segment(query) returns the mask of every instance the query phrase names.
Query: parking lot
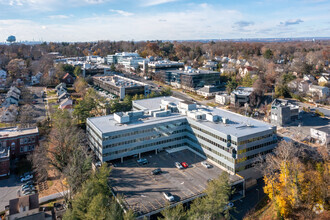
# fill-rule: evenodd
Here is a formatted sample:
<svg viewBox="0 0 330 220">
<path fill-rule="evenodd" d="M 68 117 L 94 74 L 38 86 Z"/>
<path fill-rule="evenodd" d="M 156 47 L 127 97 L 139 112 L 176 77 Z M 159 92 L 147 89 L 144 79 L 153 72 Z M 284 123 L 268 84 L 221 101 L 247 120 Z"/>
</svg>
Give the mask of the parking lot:
<svg viewBox="0 0 330 220">
<path fill-rule="evenodd" d="M 211 168 L 206 168 L 200 164 L 205 160 L 201 157 L 188 150 L 184 150 L 176 152 L 170 153 L 164 151 L 157 154 L 151 154 L 144 157 L 150 162 L 145 165 L 139 165 L 136 161 L 136 159 L 127 160 L 122 163 L 115 164 L 111 173 L 111 184 L 116 194 L 123 194 L 126 205 L 130 209 L 139 215 L 146 214 L 161 208 L 165 207 L 168 202 L 162 194 L 164 192 L 170 192 L 174 197 L 176 202 L 182 201 L 193 197 L 202 194 L 206 187 L 208 180 L 217 178 L 224 171 L 210 162 Z M 176 162 L 186 162 L 189 166 L 188 168 L 179 170 L 174 164 Z M 151 171 L 157 168 L 161 168 L 162 172 L 160 175 L 152 175 Z M 235 181 L 241 179 L 237 176 L 230 176 Z"/>
<path fill-rule="evenodd" d="M 16 192 L 20 189 L 21 183 L 18 181 L 18 177 L 17 177 L 13 174 L 7 179 L 0 180 L 0 212 L 5 210 L 5 206 L 9 205 L 9 200 L 17 198 L 18 194 L 18 192 Z"/>
</svg>

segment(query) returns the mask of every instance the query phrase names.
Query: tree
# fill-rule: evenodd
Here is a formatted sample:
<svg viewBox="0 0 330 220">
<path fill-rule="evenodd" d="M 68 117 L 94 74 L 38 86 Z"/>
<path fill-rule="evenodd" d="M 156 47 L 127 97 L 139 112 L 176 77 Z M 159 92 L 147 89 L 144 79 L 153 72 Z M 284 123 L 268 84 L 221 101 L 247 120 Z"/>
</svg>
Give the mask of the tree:
<svg viewBox="0 0 330 220">
<path fill-rule="evenodd" d="M 92 159 L 90 155 L 89 156 L 86 147 L 81 145 L 78 145 L 74 150 L 71 155 L 70 160 L 65 168 L 62 174 L 66 177 L 66 181 L 68 186 L 69 194 L 68 199 L 70 199 L 73 197 L 70 195 L 75 195 L 81 187 L 83 183 L 87 180 L 90 175 Z"/>
<path fill-rule="evenodd" d="M 171 209 L 168 203 L 167 206 L 161 213 L 163 217 L 164 218 L 157 218 L 160 220 L 162 219 L 167 220 L 182 220 L 186 219 L 185 216 L 184 209 L 182 203 L 181 203 L 176 206 L 172 208 Z"/>
<path fill-rule="evenodd" d="M 79 103 L 75 105 L 74 109 L 73 114 L 78 120 L 78 122 L 85 123 L 87 118 L 92 117 L 99 115 L 101 115 L 100 106 L 100 102 L 104 100 L 96 93 L 94 89 L 91 88 L 86 91 L 85 95 L 82 100 L 79 101 Z"/>
<path fill-rule="evenodd" d="M 273 53 L 271 49 L 267 49 L 264 53 L 263 56 L 267 59 L 271 59 L 273 57 Z"/>
<path fill-rule="evenodd" d="M 77 128 L 71 117 L 69 112 L 65 110 L 57 110 L 52 116 L 53 122 L 53 126 L 49 136 L 49 146 L 48 148 L 50 156 L 49 157 L 49 161 L 52 166 L 62 174 L 70 162 L 72 154 L 81 143 L 85 140 L 83 132 Z"/>
<path fill-rule="evenodd" d="M 26 62 L 22 59 L 13 59 L 8 63 L 7 68 L 9 75 L 12 79 L 25 78 L 29 73 L 29 71 L 27 67 Z"/>
<path fill-rule="evenodd" d="M 86 180 L 81 189 L 75 196 L 70 209 L 68 212 L 66 212 L 63 219 L 106 219 L 119 220 L 124 219 L 124 215 L 122 210 L 120 206 L 112 195 L 108 181 L 110 170 L 105 162 L 97 171 Z M 126 219 L 132 219 L 128 215 Z M 132 216 L 132 213 L 129 214 Z"/>
<path fill-rule="evenodd" d="M 80 77 L 78 77 L 75 81 L 73 87 L 74 85 L 74 88 L 77 93 L 81 93 L 81 94 L 85 95 L 88 83 L 87 85 L 87 83 L 84 78 Z"/>
<path fill-rule="evenodd" d="M 74 69 L 73 74 L 77 77 L 81 76 L 82 74 L 82 70 L 80 66 L 76 66 Z"/>
</svg>

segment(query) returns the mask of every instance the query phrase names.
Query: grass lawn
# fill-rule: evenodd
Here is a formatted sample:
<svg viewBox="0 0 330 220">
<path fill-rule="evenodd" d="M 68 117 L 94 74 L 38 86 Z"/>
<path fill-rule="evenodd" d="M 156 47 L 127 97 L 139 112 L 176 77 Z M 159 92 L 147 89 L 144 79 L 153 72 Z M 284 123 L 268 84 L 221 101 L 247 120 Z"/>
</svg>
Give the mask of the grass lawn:
<svg viewBox="0 0 330 220">
<path fill-rule="evenodd" d="M 0 121 L 0 126 L 1 128 L 6 127 L 8 127 L 10 125 L 6 123 L 1 123 Z"/>
<path fill-rule="evenodd" d="M 48 90 L 47 93 L 47 97 L 51 97 L 56 96 L 56 91 L 54 90 Z"/>
<path fill-rule="evenodd" d="M 216 103 L 212 102 L 208 102 L 207 105 L 213 107 L 217 107 L 219 105 Z"/>
<path fill-rule="evenodd" d="M 56 109 L 60 106 L 58 104 L 56 105 L 52 105 L 53 108 Z"/>
<path fill-rule="evenodd" d="M 55 99 L 52 99 L 48 100 L 49 105 L 50 104 L 54 104 L 57 103 L 57 100 Z"/>
</svg>

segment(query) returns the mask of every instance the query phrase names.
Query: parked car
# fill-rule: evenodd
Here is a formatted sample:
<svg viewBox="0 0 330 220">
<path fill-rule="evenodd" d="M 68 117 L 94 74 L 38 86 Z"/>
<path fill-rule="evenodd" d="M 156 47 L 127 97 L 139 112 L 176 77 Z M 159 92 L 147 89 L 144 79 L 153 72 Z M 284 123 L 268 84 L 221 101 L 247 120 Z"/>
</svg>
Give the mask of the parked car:
<svg viewBox="0 0 330 220">
<path fill-rule="evenodd" d="M 33 175 L 26 175 L 25 177 L 21 178 L 20 182 L 21 180 L 21 182 L 25 182 L 30 180 L 33 179 Z"/>
<path fill-rule="evenodd" d="M 154 175 L 157 175 L 162 173 L 162 170 L 159 168 L 156 169 L 151 172 L 153 176 Z"/>
<path fill-rule="evenodd" d="M 210 168 L 212 166 L 209 164 L 205 161 L 204 161 L 200 163 L 202 164 L 200 165 L 202 165 L 206 168 Z"/>
<path fill-rule="evenodd" d="M 32 195 L 36 193 L 35 191 L 30 191 L 23 193 L 23 195 Z"/>
<path fill-rule="evenodd" d="M 22 191 L 23 193 L 31 191 L 35 191 L 37 189 L 33 186 L 30 187 L 22 189 Z"/>
<path fill-rule="evenodd" d="M 171 193 L 167 192 L 163 192 L 164 197 L 169 201 L 171 202 L 174 201 L 174 197 Z"/>
<path fill-rule="evenodd" d="M 22 191 L 23 190 L 28 188 L 35 187 L 31 184 L 25 184 L 21 186 Z"/>
<path fill-rule="evenodd" d="M 175 162 L 175 166 L 179 169 L 183 169 L 183 167 L 179 162 Z"/>
<path fill-rule="evenodd" d="M 141 158 L 137 160 L 137 164 L 138 162 L 141 166 L 142 165 L 148 164 L 148 160 L 144 158 Z"/>
<path fill-rule="evenodd" d="M 184 168 L 188 168 L 188 164 L 186 162 L 182 162 L 181 164 Z"/>
</svg>

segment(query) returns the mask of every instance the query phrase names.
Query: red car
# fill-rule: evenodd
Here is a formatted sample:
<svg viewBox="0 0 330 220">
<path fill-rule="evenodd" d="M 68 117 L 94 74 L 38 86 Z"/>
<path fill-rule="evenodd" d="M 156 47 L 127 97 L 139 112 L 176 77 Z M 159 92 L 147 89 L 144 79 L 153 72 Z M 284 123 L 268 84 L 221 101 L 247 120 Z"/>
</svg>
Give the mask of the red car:
<svg viewBox="0 0 330 220">
<path fill-rule="evenodd" d="M 182 162 L 181 164 L 184 168 L 188 168 L 188 164 L 186 162 Z"/>
</svg>

